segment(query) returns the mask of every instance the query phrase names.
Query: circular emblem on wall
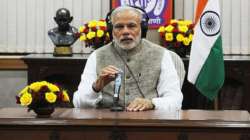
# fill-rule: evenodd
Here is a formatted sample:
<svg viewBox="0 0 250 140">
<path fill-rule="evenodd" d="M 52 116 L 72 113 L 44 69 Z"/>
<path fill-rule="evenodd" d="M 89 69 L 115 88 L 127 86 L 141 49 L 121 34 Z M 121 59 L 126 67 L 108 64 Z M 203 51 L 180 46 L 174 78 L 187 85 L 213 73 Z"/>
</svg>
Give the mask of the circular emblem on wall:
<svg viewBox="0 0 250 140">
<path fill-rule="evenodd" d="M 213 11 L 207 11 L 203 13 L 200 20 L 200 26 L 203 33 L 208 36 L 213 36 L 217 35 L 220 31 L 220 29 L 221 27 L 219 14 Z"/>
<path fill-rule="evenodd" d="M 164 10 L 164 8 L 168 3 L 168 1 L 164 0 L 120 0 L 121 5 L 125 5 L 136 6 L 141 8 L 145 10 L 147 14 L 152 12 L 155 16 L 159 16 Z"/>
</svg>

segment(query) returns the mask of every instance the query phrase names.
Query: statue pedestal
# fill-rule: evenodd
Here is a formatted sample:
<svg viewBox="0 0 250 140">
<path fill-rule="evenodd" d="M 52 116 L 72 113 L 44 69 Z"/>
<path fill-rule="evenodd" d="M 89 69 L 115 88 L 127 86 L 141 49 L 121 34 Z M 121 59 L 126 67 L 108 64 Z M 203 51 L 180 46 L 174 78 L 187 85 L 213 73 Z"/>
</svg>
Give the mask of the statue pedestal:
<svg viewBox="0 0 250 140">
<path fill-rule="evenodd" d="M 69 46 L 56 46 L 54 49 L 53 57 L 54 56 L 72 56 L 73 52 L 72 54 L 72 48 Z"/>
</svg>

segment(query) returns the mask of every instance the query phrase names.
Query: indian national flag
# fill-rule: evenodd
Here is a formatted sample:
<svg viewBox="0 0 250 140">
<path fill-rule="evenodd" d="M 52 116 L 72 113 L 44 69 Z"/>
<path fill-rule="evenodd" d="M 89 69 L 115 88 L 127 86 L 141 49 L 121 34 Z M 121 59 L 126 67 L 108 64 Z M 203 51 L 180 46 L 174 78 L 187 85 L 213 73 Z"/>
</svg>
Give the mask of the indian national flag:
<svg viewBox="0 0 250 140">
<path fill-rule="evenodd" d="M 224 64 L 222 46 L 222 40 L 220 32 L 221 28 L 220 14 L 219 7 L 219 0 L 199 0 L 198 3 L 196 13 L 196 18 L 195 22 L 196 24 L 194 30 L 194 35 L 191 49 L 189 66 L 188 73 L 188 79 L 191 83 L 195 85 L 198 90 L 205 96 L 212 100 L 216 97 L 218 92 L 222 86 L 224 82 Z"/>
</svg>

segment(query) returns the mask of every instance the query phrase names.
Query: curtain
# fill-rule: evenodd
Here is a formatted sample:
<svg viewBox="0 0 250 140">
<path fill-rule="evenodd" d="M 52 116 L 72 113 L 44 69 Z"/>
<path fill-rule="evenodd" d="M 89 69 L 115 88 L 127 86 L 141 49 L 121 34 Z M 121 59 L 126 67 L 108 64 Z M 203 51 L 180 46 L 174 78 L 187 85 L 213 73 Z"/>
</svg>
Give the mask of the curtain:
<svg viewBox="0 0 250 140">
<path fill-rule="evenodd" d="M 0 53 L 53 53 L 54 46 L 47 34 L 48 30 L 57 26 L 53 18 L 55 15 L 57 9 L 64 7 L 70 10 L 71 14 L 74 18 L 71 24 L 77 28 L 81 25 L 89 21 L 94 19 L 98 20 L 102 18 L 105 18 L 106 14 L 109 10 L 109 0 L 0 0 L 0 12 L 2 16 L 0 19 Z M 85 49 L 84 44 L 78 40 L 72 47 L 74 53 L 84 53 Z"/>
</svg>

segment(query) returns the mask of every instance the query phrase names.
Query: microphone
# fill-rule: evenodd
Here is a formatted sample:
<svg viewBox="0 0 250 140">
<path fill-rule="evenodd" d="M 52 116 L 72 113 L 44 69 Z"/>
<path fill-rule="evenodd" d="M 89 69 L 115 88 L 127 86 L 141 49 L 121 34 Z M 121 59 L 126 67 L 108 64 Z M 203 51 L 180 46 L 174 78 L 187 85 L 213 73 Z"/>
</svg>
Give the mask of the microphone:
<svg viewBox="0 0 250 140">
<path fill-rule="evenodd" d="M 124 109 L 124 107 L 120 106 L 118 102 L 119 102 L 119 98 L 120 90 L 122 82 L 122 78 L 123 72 L 124 71 L 120 70 L 119 71 L 116 75 L 115 81 L 113 82 L 115 82 L 114 87 L 113 103 L 113 104 L 110 110 L 113 111 L 123 111 Z"/>
</svg>

